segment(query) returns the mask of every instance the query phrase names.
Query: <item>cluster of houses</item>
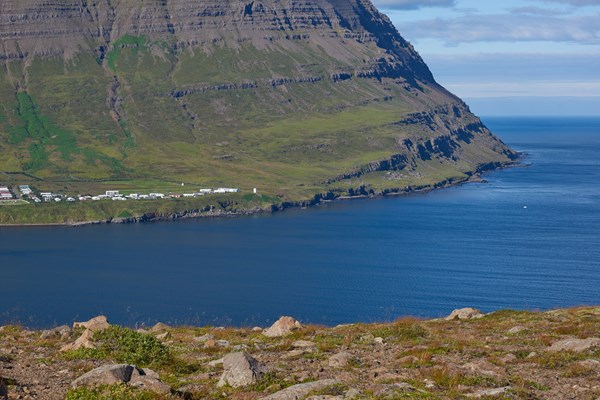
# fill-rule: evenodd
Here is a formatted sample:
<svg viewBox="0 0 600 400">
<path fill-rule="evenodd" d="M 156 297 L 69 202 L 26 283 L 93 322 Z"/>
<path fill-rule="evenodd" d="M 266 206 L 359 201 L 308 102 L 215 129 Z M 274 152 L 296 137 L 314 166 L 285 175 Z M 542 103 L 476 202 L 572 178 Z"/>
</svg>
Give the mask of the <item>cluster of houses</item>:
<svg viewBox="0 0 600 400">
<path fill-rule="evenodd" d="M 152 200 L 168 198 L 186 198 L 197 197 L 212 194 L 239 193 L 237 192 L 241 191 L 237 188 L 219 188 L 215 189 L 201 189 L 197 192 L 180 194 L 176 194 L 172 193 L 168 195 L 161 193 L 156 193 L 142 194 L 134 193 L 127 195 L 120 194 L 120 191 L 112 190 L 107 191 L 103 194 L 95 196 L 80 196 L 79 201 L 86 201 L 93 200 L 91 201 L 105 200 L 109 199 L 115 201 L 138 200 Z"/>
<path fill-rule="evenodd" d="M 121 194 L 119 190 L 109 190 L 102 194 L 93 196 L 91 195 L 83 195 L 75 197 L 71 197 L 60 194 L 49 192 L 39 192 L 39 198 L 28 185 L 22 185 L 18 187 L 22 198 L 29 199 L 37 203 L 46 202 L 65 202 L 110 200 L 115 201 L 140 200 L 153 200 L 169 198 L 187 198 L 215 194 L 237 193 L 241 190 L 234 188 L 201 189 L 197 192 L 180 194 L 175 194 L 171 193 L 167 195 L 159 193 L 140 194 L 136 193 L 125 195 Z M 13 200 L 14 196 L 7 186 L 0 186 L 0 200 Z M 256 193 L 256 188 L 253 192 Z"/>
<path fill-rule="evenodd" d="M 0 186 L 0 201 L 9 200 L 13 200 L 14 198 L 13 194 L 11 192 L 7 186 Z"/>
</svg>

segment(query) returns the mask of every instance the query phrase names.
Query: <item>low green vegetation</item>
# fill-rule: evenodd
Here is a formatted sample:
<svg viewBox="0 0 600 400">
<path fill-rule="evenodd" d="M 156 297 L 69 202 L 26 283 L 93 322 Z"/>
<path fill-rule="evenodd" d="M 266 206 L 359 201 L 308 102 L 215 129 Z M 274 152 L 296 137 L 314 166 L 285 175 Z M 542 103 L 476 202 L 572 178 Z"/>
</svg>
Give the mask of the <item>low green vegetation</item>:
<svg viewBox="0 0 600 400">
<path fill-rule="evenodd" d="M 169 397 L 149 391 L 138 390 L 129 386 L 123 385 L 113 385 L 111 386 L 103 386 L 95 388 L 82 388 L 70 390 L 66 395 L 65 400 L 162 400 L 171 399 L 170 395 Z"/>
<path fill-rule="evenodd" d="M 93 339 L 96 348 L 91 349 L 85 348 L 64 353 L 67 359 L 105 359 L 112 360 L 118 363 L 126 363 L 135 365 L 141 368 L 147 367 L 164 365 L 170 362 L 173 357 L 168 348 L 152 335 L 137 332 L 130 329 L 114 325 L 111 325 L 109 328 L 94 334 Z"/>
</svg>

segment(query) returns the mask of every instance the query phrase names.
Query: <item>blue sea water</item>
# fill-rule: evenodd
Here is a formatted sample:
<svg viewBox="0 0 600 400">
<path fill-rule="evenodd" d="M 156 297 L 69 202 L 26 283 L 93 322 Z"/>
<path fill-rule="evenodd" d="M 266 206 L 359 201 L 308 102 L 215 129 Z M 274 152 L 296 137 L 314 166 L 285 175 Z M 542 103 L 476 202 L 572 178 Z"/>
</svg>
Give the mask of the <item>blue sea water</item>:
<svg viewBox="0 0 600 400">
<path fill-rule="evenodd" d="M 114 322 L 130 324 L 162 322 L 191 324 L 266 325 L 285 313 L 306 322 L 329 324 L 388 320 L 407 315 L 436 317 L 448 314 L 454 308 L 472 306 L 487 311 L 509 308 L 534 309 L 600 304 L 600 118 L 488 118 L 483 121 L 511 147 L 527 153 L 526 166 L 486 174 L 487 184 L 474 184 L 404 197 L 342 201 L 306 210 L 292 210 L 277 214 L 229 219 L 207 219 L 169 223 L 73 228 L 44 228 L 0 229 L 0 323 L 18 322 L 35 327 L 66 323 L 104 313 Z"/>
</svg>

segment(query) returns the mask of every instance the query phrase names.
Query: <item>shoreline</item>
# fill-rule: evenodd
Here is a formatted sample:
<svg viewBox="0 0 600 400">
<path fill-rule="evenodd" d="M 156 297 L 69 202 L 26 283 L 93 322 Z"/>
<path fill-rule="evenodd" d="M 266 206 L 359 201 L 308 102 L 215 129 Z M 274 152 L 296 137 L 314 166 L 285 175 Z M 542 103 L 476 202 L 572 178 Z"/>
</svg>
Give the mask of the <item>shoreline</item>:
<svg viewBox="0 0 600 400">
<path fill-rule="evenodd" d="M 359 195 L 349 196 L 336 194 L 331 190 L 317 194 L 311 199 L 284 202 L 261 208 L 246 209 L 239 211 L 229 211 L 223 210 L 213 211 L 191 210 L 183 210 L 166 215 L 159 215 L 148 213 L 136 217 L 120 218 L 115 217 L 104 220 L 95 220 L 66 223 L 42 223 L 20 224 L 0 224 L 0 228 L 30 228 L 53 227 L 70 227 L 75 228 L 95 225 L 145 223 L 162 222 L 192 219 L 210 218 L 237 217 L 280 212 L 294 208 L 309 208 L 336 201 L 343 201 L 370 198 L 405 196 L 415 194 L 425 194 L 436 190 L 456 187 L 470 183 L 485 183 L 484 174 L 509 168 L 528 167 L 523 161 L 527 154 L 521 154 L 519 158 L 514 161 L 502 163 L 495 162 L 480 165 L 476 170 L 467 172 L 465 178 L 457 179 L 448 179 L 429 185 L 410 186 L 403 188 L 392 188 L 384 189 L 379 193 L 372 193 L 365 195 Z"/>
</svg>

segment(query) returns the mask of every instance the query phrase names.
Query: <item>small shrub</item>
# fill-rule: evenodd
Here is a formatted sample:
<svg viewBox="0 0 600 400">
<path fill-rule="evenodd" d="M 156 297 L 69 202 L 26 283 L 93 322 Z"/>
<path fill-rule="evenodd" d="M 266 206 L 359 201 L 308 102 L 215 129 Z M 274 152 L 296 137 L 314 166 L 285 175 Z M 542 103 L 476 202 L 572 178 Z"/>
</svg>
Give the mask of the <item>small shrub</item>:
<svg viewBox="0 0 600 400">
<path fill-rule="evenodd" d="M 427 330 L 419 324 L 419 320 L 412 318 L 406 318 L 395 321 L 394 323 L 384 325 L 373 330 L 372 334 L 377 337 L 381 337 L 385 339 L 416 340 L 417 341 L 426 338 L 429 334 Z"/>
<path fill-rule="evenodd" d="M 93 339 L 96 345 L 96 349 L 81 349 L 64 353 L 66 359 L 111 359 L 117 362 L 133 364 L 142 367 L 164 364 L 172 361 L 172 356 L 167 347 L 152 335 L 136 332 L 130 329 L 114 325 L 102 331 L 95 333 Z"/>
</svg>

